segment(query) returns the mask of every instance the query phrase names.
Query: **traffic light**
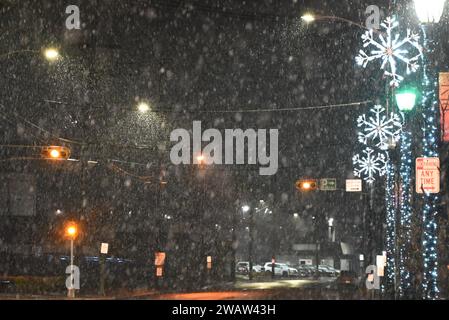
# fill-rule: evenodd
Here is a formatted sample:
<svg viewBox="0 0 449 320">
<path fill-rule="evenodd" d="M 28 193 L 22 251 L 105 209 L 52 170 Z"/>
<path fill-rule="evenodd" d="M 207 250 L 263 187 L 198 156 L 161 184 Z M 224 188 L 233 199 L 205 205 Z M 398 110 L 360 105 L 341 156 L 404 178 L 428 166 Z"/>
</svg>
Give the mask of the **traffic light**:
<svg viewBox="0 0 449 320">
<path fill-rule="evenodd" d="M 66 160 L 69 158 L 70 154 L 70 149 L 66 147 L 62 146 L 50 146 L 46 147 L 43 147 L 41 152 L 41 156 L 46 159 L 57 160 Z"/>
<path fill-rule="evenodd" d="M 316 179 L 307 179 L 303 180 L 298 180 L 296 183 L 296 188 L 300 191 L 312 191 L 317 190 L 318 187 L 318 183 Z"/>
</svg>

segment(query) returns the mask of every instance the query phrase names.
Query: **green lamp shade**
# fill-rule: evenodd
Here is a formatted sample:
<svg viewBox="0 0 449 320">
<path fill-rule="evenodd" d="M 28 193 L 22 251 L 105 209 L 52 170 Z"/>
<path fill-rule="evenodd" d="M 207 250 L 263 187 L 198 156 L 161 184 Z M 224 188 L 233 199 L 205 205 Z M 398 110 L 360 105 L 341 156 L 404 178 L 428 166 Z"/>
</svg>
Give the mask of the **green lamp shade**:
<svg viewBox="0 0 449 320">
<path fill-rule="evenodd" d="M 416 100 L 416 94 L 412 92 L 403 92 L 401 93 L 397 93 L 396 96 L 396 100 L 398 107 L 400 111 L 410 111 L 414 108 Z"/>
</svg>

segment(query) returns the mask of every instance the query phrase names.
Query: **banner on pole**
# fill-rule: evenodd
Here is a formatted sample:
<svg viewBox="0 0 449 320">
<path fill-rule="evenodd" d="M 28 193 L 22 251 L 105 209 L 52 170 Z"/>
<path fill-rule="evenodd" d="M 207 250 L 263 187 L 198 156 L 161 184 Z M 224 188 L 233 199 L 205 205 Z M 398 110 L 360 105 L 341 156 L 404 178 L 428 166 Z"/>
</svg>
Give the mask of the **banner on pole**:
<svg viewBox="0 0 449 320">
<path fill-rule="evenodd" d="M 449 72 L 443 72 L 439 74 L 439 93 L 440 111 L 441 133 L 441 140 L 444 142 L 449 142 Z"/>
</svg>

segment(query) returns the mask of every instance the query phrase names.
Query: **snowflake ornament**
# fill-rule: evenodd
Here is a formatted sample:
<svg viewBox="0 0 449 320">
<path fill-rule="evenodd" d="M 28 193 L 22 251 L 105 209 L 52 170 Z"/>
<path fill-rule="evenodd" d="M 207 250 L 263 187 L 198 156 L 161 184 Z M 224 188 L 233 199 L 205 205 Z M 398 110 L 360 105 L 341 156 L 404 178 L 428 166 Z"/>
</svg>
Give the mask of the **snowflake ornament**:
<svg viewBox="0 0 449 320">
<path fill-rule="evenodd" d="M 362 155 L 358 154 L 354 155 L 353 159 L 354 171 L 354 175 L 358 177 L 362 178 L 370 184 L 372 184 L 375 180 L 375 175 L 383 176 L 386 171 L 387 158 L 384 153 L 380 152 L 375 152 L 371 147 L 367 147 L 362 151 Z"/>
<path fill-rule="evenodd" d="M 373 142 L 377 148 L 378 147 L 383 150 L 387 149 L 389 143 L 399 141 L 402 130 L 402 126 L 401 117 L 397 114 L 392 112 L 389 117 L 385 110 L 385 108 L 380 105 L 375 105 L 370 111 L 370 115 L 364 114 L 359 116 L 357 120 L 357 126 L 361 129 L 358 133 L 358 141 L 363 144 L 367 145 L 369 142 Z"/>
<path fill-rule="evenodd" d="M 356 59 L 357 64 L 365 68 L 369 62 L 379 59 L 382 61 L 381 68 L 386 76 L 391 77 L 390 85 L 397 87 L 404 78 L 403 76 L 398 73 L 397 66 L 398 61 L 406 64 L 406 73 L 409 74 L 418 70 L 418 60 L 422 55 L 422 48 L 419 44 L 419 34 L 413 33 L 407 28 L 407 34 L 405 38 L 401 40 L 399 34 L 392 35 L 393 30 L 399 26 L 399 24 L 394 17 L 387 17 L 381 25 L 385 30 L 386 36 L 379 32 L 378 36 L 378 40 L 374 40 L 374 30 L 372 29 L 366 32 L 362 37 L 363 43 L 363 47 L 366 48 L 370 45 L 374 47 L 369 54 L 361 49 Z M 409 57 L 409 50 L 405 47 L 408 47 L 417 53 Z"/>
</svg>

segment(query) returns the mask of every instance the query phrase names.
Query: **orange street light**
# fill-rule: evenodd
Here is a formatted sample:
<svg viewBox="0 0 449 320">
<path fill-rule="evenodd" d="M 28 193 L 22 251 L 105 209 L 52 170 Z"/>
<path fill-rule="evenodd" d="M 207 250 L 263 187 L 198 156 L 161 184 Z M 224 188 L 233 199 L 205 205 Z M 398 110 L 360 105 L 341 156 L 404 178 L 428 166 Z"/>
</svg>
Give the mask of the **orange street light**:
<svg viewBox="0 0 449 320">
<path fill-rule="evenodd" d="M 77 237 L 78 233 L 78 229 L 76 224 L 75 223 L 71 223 L 66 227 L 65 232 L 66 235 L 70 240 L 70 287 L 66 288 L 68 289 L 68 293 L 67 294 L 69 298 L 73 298 L 75 297 L 74 276 L 74 239 Z"/>
<path fill-rule="evenodd" d="M 302 186 L 302 189 L 306 189 L 307 190 L 311 188 L 311 183 L 309 182 L 304 182 Z"/>
<path fill-rule="evenodd" d="M 68 237 L 72 239 L 76 238 L 77 234 L 78 234 L 78 230 L 76 225 L 75 224 L 71 224 L 67 226 L 65 232 Z"/>
<path fill-rule="evenodd" d="M 56 149 L 52 149 L 50 152 L 50 157 L 53 158 L 59 158 L 61 155 L 60 151 Z"/>
<path fill-rule="evenodd" d="M 205 159 L 203 155 L 202 154 L 197 156 L 197 160 L 198 164 L 203 164 Z"/>
</svg>

